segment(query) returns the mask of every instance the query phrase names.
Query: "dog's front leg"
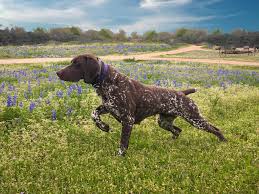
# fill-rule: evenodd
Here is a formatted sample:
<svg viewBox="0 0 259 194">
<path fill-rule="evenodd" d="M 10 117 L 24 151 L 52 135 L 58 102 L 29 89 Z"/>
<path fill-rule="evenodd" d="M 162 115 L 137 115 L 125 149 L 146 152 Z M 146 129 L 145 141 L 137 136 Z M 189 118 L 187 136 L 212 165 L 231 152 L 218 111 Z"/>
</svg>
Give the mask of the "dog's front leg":
<svg viewBox="0 0 259 194">
<path fill-rule="evenodd" d="M 104 105 L 101 105 L 95 109 L 92 113 L 92 118 L 98 128 L 100 128 L 102 131 L 109 132 L 110 128 L 109 125 L 108 125 L 101 120 L 100 115 L 108 113 L 108 112 Z"/>
<path fill-rule="evenodd" d="M 133 124 L 127 123 L 123 123 L 122 126 L 122 131 L 121 136 L 120 147 L 118 153 L 119 156 L 125 156 L 127 149 L 128 149 L 129 141 Z"/>
</svg>

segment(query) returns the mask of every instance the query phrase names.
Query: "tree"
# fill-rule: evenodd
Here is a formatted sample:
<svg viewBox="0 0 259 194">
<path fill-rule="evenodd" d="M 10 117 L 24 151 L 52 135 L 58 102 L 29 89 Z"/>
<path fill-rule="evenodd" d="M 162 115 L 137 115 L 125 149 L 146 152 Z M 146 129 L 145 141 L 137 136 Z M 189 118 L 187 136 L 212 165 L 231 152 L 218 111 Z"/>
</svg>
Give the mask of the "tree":
<svg viewBox="0 0 259 194">
<path fill-rule="evenodd" d="M 181 29 L 177 29 L 175 35 L 176 38 L 180 38 L 184 36 L 184 35 L 188 30 L 185 28 L 179 28 Z"/>
<path fill-rule="evenodd" d="M 31 42 L 34 43 L 42 43 L 48 41 L 50 38 L 48 33 L 46 29 L 39 27 L 35 29 L 34 28 L 33 33 L 32 31 L 30 35 L 31 37 Z"/>
<path fill-rule="evenodd" d="M 159 32 L 157 35 L 157 40 L 160 41 L 168 43 L 173 39 L 173 37 L 172 33 L 166 32 Z"/>
<path fill-rule="evenodd" d="M 152 31 L 148 31 L 143 34 L 143 39 L 146 41 L 157 41 L 157 32 L 154 30 L 150 30 Z"/>
<path fill-rule="evenodd" d="M 213 35 L 220 35 L 224 33 L 218 28 L 214 30 L 210 33 Z"/>
<path fill-rule="evenodd" d="M 76 27 L 71 27 L 70 29 L 71 33 L 77 36 L 80 36 L 81 34 L 82 33 L 80 28 Z"/>
<path fill-rule="evenodd" d="M 101 29 L 99 32 L 100 37 L 104 40 L 112 40 L 114 36 L 113 32 L 111 30 L 107 29 Z"/>
<path fill-rule="evenodd" d="M 137 41 L 141 38 L 140 35 L 139 36 L 137 32 L 132 32 L 130 36 L 131 40 L 136 41 Z"/>
<path fill-rule="evenodd" d="M 16 44 L 20 44 L 18 45 L 31 41 L 29 40 L 30 38 L 24 28 L 20 27 L 15 27 L 17 26 L 13 27 L 10 29 L 10 33 L 12 37 L 13 40 L 12 41 Z"/>
<path fill-rule="evenodd" d="M 176 35 L 175 35 L 178 40 L 188 43 L 200 43 L 206 41 L 207 37 L 207 35 L 208 35 L 206 30 L 196 29 L 187 29 L 184 28 L 177 30 Z"/>
<path fill-rule="evenodd" d="M 68 41 L 72 41 L 76 40 L 77 36 L 75 35 L 71 32 L 71 28 L 67 28 L 68 27 L 64 28 L 54 28 L 50 30 L 49 34 L 52 40 L 58 41 L 62 41 L 66 42 Z"/>
<path fill-rule="evenodd" d="M 119 31 L 120 32 L 114 35 L 115 40 L 120 41 L 126 41 L 127 39 L 126 32 L 124 30 L 120 29 Z"/>
<path fill-rule="evenodd" d="M 246 30 L 242 29 L 236 29 L 234 30 L 230 33 L 234 36 L 237 36 L 238 37 L 247 35 L 248 33 Z"/>
</svg>

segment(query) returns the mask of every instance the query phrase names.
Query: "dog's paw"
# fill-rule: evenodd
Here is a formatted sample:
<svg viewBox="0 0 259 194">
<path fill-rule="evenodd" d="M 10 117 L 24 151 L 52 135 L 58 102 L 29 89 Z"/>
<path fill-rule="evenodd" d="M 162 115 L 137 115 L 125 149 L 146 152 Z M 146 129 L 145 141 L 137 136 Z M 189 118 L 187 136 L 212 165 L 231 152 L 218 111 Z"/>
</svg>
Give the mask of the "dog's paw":
<svg viewBox="0 0 259 194">
<path fill-rule="evenodd" d="M 126 154 L 126 150 L 124 149 L 119 148 L 117 155 L 119 156 L 123 156 L 123 158 Z"/>
<path fill-rule="evenodd" d="M 182 131 L 174 130 L 172 132 L 172 137 L 173 139 L 177 139 L 179 136 L 181 132 Z"/>
</svg>

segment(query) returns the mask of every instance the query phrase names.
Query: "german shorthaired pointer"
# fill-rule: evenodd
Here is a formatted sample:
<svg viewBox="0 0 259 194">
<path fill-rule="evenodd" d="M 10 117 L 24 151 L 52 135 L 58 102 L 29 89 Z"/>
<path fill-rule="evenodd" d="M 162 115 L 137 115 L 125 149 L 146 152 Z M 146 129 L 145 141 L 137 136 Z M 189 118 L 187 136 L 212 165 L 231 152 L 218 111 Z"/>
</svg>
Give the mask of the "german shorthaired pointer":
<svg viewBox="0 0 259 194">
<path fill-rule="evenodd" d="M 76 56 L 71 62 L 71 65 L 57 72 L 58 77 L 62 80 L 76 82 L 82 79 L 88 84 L 92 84 L 95 88 L 97 93 L 102 99 L 102 104 L 92 112 L 92 120 L 96 123 L 97 127 L 106 132 L 110 130 L 109 126 L 101 120 L 100 115 L 109 113 L 122 124 L 122 129 L 120 146 L 118 154 L 124 156 L 128 147 L 131 131 L 134 124 L 140 124 L 141 121 L 150 116 L 159 114 L 158 124 L 162 128 L 172 133 L 173 138 L 177 138 L 182 130 L 174 125 L 173 122 L 179 115 L 196 128 L 204 130 L 217 136 L 222 141 L 227 141 L 219 129 L 210 124 L 201 116 L 195 103 L 185 95 L 195 92 L 195 89 L 188 89 L 184 91 L 176 91 L 172 89 L 144 85 L 137 81 L 129 78 L 115 70 L 113 67 L 102 62 L 99 58 L 89 54 Z"/>
</svg>

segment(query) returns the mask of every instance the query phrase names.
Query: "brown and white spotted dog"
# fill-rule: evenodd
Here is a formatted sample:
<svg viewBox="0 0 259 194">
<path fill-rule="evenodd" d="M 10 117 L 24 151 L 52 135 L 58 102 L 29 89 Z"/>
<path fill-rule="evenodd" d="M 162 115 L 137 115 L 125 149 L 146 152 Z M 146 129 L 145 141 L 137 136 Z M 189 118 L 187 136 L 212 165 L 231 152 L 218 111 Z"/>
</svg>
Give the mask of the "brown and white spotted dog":
<svg viewBox="0 0 259 194">
<path fill-rule="evenodd" d="M 150 116 L 159 114 L 158 123 L 160 127 L 172 133 L 173 138 L 177 138 L 181 132 L 181 129 L 173 125 L 173 121 L 179 116 L 183 118 L 192 125 L 199 129 L 204 130 L 217 136 L 222 141 L 227 141 L 218 128 L 210 124 L 201 116 L 195 103 L 185 95 L 195 92 L 195 89 L 190 89 L 183 91 L 176 91 L 171 89 L 153 86 L 144 85 L 136 80 L 131 79 L 115 70 L 112 66 L 106 64 L 96 57 L 92 55 L 87 54 L 85 55 L 80 55 L 74 58 L 69 66 L 57 72 L 58 77 L 62 80 L 76 82 L 83 78 L 85 83 L 92 84 L 96 89 L 97 94 L 102 97 L 102 104 L 92 112 L 92 120 L 96 123 L 97 127 L 106 132 L 110 130 L 110 126 L 101 120 L 100 115 L 109 113 L 122 124 L 122 129 L 120 147 L 118 154 L 124 156 L 129 144 L 129 140 L 132 128 L 134 124 L 140 124 L 141 121 Z"/>
</svg>

